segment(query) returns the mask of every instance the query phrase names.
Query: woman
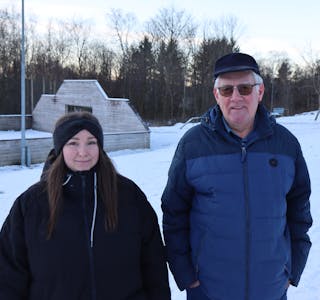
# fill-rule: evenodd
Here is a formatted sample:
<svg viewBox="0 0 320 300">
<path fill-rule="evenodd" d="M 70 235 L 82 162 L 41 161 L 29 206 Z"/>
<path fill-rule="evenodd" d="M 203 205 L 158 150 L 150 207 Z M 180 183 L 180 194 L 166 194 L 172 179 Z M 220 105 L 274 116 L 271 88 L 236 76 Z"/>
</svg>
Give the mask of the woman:
<svg viewBox="0 0 320 300">
<path fill-rule="evenodd" d="M 110 159 L 103 150 L 103 132 L 98 120 L 91 114 L 84 111 L 65 115 L 57 121 L 53 135 L 54 148 L 45 165 L 44 172 L 40 181 L 32 186 L 16 200 L 2 228 L 0 238 L 0 299 L 13 300 L 74 300 L 78 299 L 103 300 L 125 300 L 170 299 L 170 291 L 162 241 L 156 215 L 144 194 L 133 182 L 117 173 Z"/>
</svg>

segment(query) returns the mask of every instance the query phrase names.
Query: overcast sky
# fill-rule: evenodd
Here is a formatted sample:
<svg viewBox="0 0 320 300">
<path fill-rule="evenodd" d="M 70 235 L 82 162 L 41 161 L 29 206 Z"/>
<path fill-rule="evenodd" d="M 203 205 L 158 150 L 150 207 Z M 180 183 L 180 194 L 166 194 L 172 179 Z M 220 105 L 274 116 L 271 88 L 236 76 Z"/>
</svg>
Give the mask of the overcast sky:
<svg viewBox="0 0 320 300">
<path fill-rule="evenodd" d="M 264 56 L 273 51 L 282 51 L 295 60 L 299 60 L 305 53 L 311 49 L 316 53 L 320 50 L 320 39 L 319 35 L 320 21 L 319 15 L 320 7 L 320 0 L 267 0 L 263 1 L 251 0 L 234 0 L 224 1 L 202 0 L 134 0 L 24 0 L 26 20 L 29 16 L 37 16 L 39 22 L 46 22 L 51 18 L 55 19 L 74 18 L 89 19 L 93 21 L 97 29 L 106 27 L 106 14 L 113 8 L 120 9 L 127 13 L 133 13 L 141 24 L 156 15 L 159 9 L 173 7 L 177 10 L 183 10 L 194 17 L 195 21 L 202 23 L 206 20 L 218 20 L 223 17 L 234 16 L 242 28 L 240 37 L 238 41 L 242 51 L 258 56 Z M 0 0 L 0 8 L 15 6 L 19 10 L 21 6 L 22 0 Z"/>
</svg>

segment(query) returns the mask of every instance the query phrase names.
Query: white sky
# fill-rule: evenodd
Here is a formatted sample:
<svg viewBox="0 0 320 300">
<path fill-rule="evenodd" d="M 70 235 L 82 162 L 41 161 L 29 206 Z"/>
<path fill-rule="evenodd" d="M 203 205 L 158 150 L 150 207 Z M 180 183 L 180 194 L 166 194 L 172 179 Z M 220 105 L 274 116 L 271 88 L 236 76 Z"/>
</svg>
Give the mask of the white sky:
<svg viewBox="0 0 320 300">
<path fill-rule="evenodd" d="M 264 56 L 272 52 L 286 52 L 288 56 L 299 62 L 300 58 L 311 50 L 316 53 L 320 52 L 320 41 L 319 34 L 320 20 L 318 12 L 320 11 L 320 1 L 316 0 L 270 0 L 266 1 L 246 0 L 215 1 L 211 0 L 138 0 L 134 1 L 128 0 L 24 0 L 26 18 L 31 15 L 38 16 L 38 20 L 45 23 L 51 18 L 73 18 L 90 19 L 101 29 L 106 26 L 106 14 L 113 8 L 121 9 L 125 12 L 133 13 L 141 24 L 156 15 L 160 8 L 168 8 L 172 6 L 178 10 L 183 10 L 193 16 L 195 20 L 201 22 L 205 20 L 218 20 L 222 17 L 235 16 L 243 28 L 239 41 L 241 51 L 257 56 Z M 15 5 L 16 9 L 21 9 L 22 0 L 0 0 L 0 8 L 8 7 Z"/>
</svg>

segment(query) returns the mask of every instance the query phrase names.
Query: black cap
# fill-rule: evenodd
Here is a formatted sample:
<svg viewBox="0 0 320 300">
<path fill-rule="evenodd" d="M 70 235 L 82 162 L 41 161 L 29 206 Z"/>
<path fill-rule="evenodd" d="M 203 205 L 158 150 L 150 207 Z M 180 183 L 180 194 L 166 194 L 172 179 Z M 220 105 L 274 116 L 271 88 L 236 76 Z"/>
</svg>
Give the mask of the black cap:
<svg viewBox="0 0 320 300">
<path fill-rule="evenodd" d="M 216 61 L 214 73 L 214 77 L 216 78 L 220 75 L 225 73 L 234 72 L 240 71 L 251 70 L 260 75 L 260 73 L 259 68 L 257 63 L 253 57 L 247 54 L 241 53 L 231 53 L 224 56 L 223 56 Z"/>
<path fill-rule="evenodd" d="M 57 125 L 53 133 L 53 137 L 54 147 L 56 155 L 60 153 L 63 147 L 67 142 L 70 139 L 79 132 L 84 129 L 88 130 L 92 135 L 96 137 L 99 145 L 103 150 L 103 131 L 101 126 L 98 120 L 93 116 L 89 117 L 81 117 L 76 113 L 71 113 L 67 119 Z"/>
</svg>

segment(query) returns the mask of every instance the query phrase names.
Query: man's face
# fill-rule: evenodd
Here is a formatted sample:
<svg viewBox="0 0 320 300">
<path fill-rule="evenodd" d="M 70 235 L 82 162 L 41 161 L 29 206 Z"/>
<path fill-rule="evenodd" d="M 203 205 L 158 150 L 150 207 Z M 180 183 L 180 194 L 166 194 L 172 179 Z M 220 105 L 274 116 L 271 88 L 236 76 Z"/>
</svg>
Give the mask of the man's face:
<svg viewBox="0 0 320 300">
<path fill-rule="evenodd" d="M 235 133 L 241 137 L 246 137 L 253 128 L 256 111 L 259 103 L 262 99 L 264 91 L 264 84 L 255 85 L 256 83 L 253 75 L 251 71 L 241 71 L 239 72 L 233 72 L 220 75 L 216 86 L 213 91 L 216 100 L 219 105 L 223 115 L 228 124 Z M 241 95 L 241 93 L 245 93 L 248 95 Z M 252 91 L 250 91 L 252 87 Z"/>
</svg>

